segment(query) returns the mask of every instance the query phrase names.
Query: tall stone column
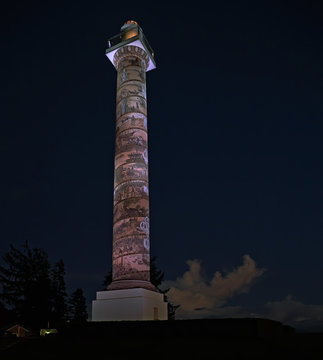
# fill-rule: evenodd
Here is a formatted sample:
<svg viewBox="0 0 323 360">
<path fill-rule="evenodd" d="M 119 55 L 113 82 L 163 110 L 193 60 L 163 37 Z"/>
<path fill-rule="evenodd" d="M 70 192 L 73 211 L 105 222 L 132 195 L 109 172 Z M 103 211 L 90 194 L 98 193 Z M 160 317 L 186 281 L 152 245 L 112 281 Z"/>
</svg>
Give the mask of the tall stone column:
<svg viewBox="0 0 323 360">
<path fill-rule="evenodd" d="M 148 175 L 148 148 L 147 125 L 146 78 L 146 73 L 149 63 L 149 58 L 144 49 L 133 45 L 121 47 L 115 54 L 113 59 L 115 67 L 118 71 L 117 80 L 116 120 L 114 195 L 113 246 L 112 282 L 108 289 L 112 290 L 116 289 L 143 288 L 154 290 L 155 288 L 150 282 L 149 196 Z"/>
<path fill-rule="evenodd" d="M 112 281 L 106 290 L 96 292 L 96 299 L 92 303 L 92 321 L 113 321 L 168 320 L 168 307 L 163 294 L 157 291 L 154 285 L 150 281 L 150 257 L 148 167 L 147 107 L 146 94 L 146 72 L 156 68 L 154 53 L 137 22 L 129 20 L 121 28 L 121 33 L 108 40 L 108 47 L 106 55 L 117 71 L 116 124 L 115 151 L 113 239 Z"/>
</svg>

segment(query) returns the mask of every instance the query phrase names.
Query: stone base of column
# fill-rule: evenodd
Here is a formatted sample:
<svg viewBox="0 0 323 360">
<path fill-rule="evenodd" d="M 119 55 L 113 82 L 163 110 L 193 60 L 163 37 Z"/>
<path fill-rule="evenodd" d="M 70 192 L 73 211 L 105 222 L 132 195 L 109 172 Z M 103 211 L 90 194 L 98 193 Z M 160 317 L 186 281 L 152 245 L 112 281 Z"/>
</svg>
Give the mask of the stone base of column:
<svg viewBox="0 0 323 360">
<path fill-rule="evenodd" d="M 164 300 L 163 294 L 153 291 L 141 288 L 132 288 L 134 289 L 110 290 L 97 292 L 96 300 L 92 301 L 92 321 L 130 321 L 163 320 L 168 320 L 167 304 Z"/>
<path fill-rule="evenodd" d="M 108 287 L 107 290 L 117 290 L 126 289 L 141 288 L 146 289 L 152 291 L 157 291 L 155 287 L 151 282 L 142 280 L 115 280 L 117 281 L 112 281 Z"/>
</svg>

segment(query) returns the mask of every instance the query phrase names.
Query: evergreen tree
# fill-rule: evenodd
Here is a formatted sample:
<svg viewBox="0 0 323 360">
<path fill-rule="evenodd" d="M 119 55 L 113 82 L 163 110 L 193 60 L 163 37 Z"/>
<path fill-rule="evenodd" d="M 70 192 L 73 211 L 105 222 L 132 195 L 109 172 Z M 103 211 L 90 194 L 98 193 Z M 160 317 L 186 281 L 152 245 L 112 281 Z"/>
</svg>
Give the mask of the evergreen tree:
<svg viewBox="0 0 323 360">
<path fill-rule="evenodd" d="M 106 290 L 108 286 L 109 286 L 112 281 L 112 270 L 110 270 L 108 274 L 104 277 L 103 286 L 103 290 Z"/>
<path fill-rule="evenodd" d="M 0 280 L 2 287 L 1 299 L 12 308 L 14 309 L 18 320 L 22 322 L 28 326 L 38 328 L 46 325 L 50 317 L 51 306 L 50 301 L 50 267 L 47 254 L 44 250 L 36 248 L 30 249 L 27 241 L 23 247 L 22 252 L 12 245 L 10 247 L 10 251 L 2 257 L 6 266 L 0 266 Z"/>
<path fill-rule="evenodd" d="M 85 323 L 88 317 L 86 306 L 86 299 L 81 288 L 77 288 L 71 295 L 69 301 L 69 317 L 71 322 L 78 323 Z"/>
<path fill-rule="evenodd" d="M 15 322 L 17 321 L 15 312 L 12 310 L 7 309 L 3 303 L 1 301 L 0 304 L 0 328 L 4 327 L 10 323 Z"/>
<path fill-rule="evenodd" d="M 65 271 L 64 262 L 61 260 L 56 263 L 52 269 L 51 274 L 52 310 L 52 326 L 58 326 L 66 321 L 67 312 L 67 308 L 66 299 L 67 297 L 65 281 Z"/>
<path fill-rule="evenodd" d="M 168 320 L 175 320 L 175 314 L 177 309 L 181 305 L 176 305 L 168 301 L 168 299 L 166 293 L 170 290 L 168 289 L 161 289 L 160 286 L 164 280 L 164 273 L 160 270 L 158 269 L 156 265 L 156 261 L 157 257 L 153 256 L 150 261 L 150 278 L 151 282 L 156 288 L 159 292 L 164 294 L 164 299 L 167 303 L 168 309 Z"/>
<path fill-rule="evenodd" d="M 162 292 L 159 287 L 162 283 L 164 279 L 164 273 L 160 270 L 157 268 L 156 263 L 157 258 L 158 257 L 154 256 L 150 259 L 150 280 L 153 285 L 161 292 Z"/>
</svg>

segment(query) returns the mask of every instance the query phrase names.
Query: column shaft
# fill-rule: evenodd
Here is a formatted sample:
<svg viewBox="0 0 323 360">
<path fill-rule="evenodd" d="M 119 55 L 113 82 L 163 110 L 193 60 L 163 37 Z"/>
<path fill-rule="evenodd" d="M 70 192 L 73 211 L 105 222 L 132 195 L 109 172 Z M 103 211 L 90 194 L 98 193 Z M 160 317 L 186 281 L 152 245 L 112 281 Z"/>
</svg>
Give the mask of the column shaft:
<svg viewBox="0 0 323 360">
<path fill-rule="evenodd" d="M 154 289 L 150 283 L 149 216 L 148 157 L 146 79 L 147 55 L 142 49 L 134 46 L 126 46 L 117 51 L 114 57 L 118 73 L 117 78 L 116 125 L 114 192 L 113 250 L 112 283 L 110 289 L 119 288 L 142 287 Z"/>
</svg>

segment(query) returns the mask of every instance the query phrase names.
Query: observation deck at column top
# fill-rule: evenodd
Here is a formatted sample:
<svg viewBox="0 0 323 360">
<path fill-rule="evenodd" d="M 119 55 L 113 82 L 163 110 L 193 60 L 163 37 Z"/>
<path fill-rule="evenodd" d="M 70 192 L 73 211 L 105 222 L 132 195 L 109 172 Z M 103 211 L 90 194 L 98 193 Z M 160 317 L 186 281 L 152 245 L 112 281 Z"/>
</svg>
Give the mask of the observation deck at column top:
<svg viewBox="0 0 323 360">
<path fill-rule="evenodd" d="M 121 31 L 118 35 L 114 36 L 108 40 L 108 47 L 106 51 L 106 55 L 113 65 L 113 60 L 115 52 L 122 47 L 127 45 L 131 45 L 136 46 L 142 48 L 146 52 L 149 57 L 149 64 L 147 70 L 148 71 L 155 69 L 156 65 L 154 57 L 154 53 L 145 36 L 143 33 L 143 31 L 136 21 L 128 21 L 121 27 Z"/>
</svg>

